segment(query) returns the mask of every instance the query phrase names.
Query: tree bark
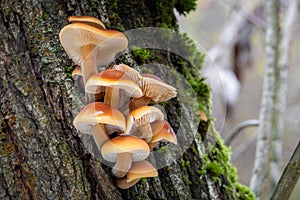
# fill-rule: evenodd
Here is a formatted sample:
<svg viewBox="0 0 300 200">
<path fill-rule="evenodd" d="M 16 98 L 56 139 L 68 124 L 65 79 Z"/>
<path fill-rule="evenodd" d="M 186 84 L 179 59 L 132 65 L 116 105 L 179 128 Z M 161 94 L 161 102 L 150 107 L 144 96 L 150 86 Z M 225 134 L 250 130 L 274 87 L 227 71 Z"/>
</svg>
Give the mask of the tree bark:
<svg viewBox="0 0 300 200">
<path fill-rule="evenodd" d="M 194 123 L 188 119 L 197 119 L 198 108 L 210 117 L 210 90 L 198 73 L 202 60 L 201 54 L 197 53 L 190 40 L 185 36 L 186 42 L 180 44 L 189 57 L 193 57 L 194 63 L 188 63 L 178 56 L 162 51 L 156 51 L 145 59 L 135 52 L 129 53 L 122 58 L 125 62 L 130 63 L 138 69 L 138 65 L 159 60 L 164 64 L 184 75 L 197 95 L 199 107 L 190 106 L 189 101 L 183 102 L 179 99 L 174 99 L 162 105 L 165 110 L 168 120 L 177 132 L 180 128 L 188 134 L 196 128 L 195 138 L 188 149 L 183 153 L 180 149 L 175 151 L 183 154 L 170 165 L 159 170 L 159 177 L 140 182 L 135 186 L 127 190 L 120 190 L 115 185 L 115 180 L 111 175 L 110 168 L 102 164 L 93 150 L 95 146 L 90 137 L 78 134 L 72 124 L 74 116 L 84 106 L 71 78 L 72 63 L 59 43 L 58 33 L 67 23 L 66 18 L 71 15 L 90 15 L 103 20 L 107 28 L 123 30 L 149 26 L 162 26 L 177 29 L 176 20 L 172 10 L 177 7 L 184 14 L 191 9 L 187 4 L 195 1 L 188 1 L 184 4 L 180 1 L 128 1 L 106 0 L 94 1 L 82 0 L 80 3 L 76 1 L 47 0 L 39 1 L 32 0 L 14 1 L 1 1 L 0 8 L 0 71 L 1 75 L 0 84 L 1 103 L 0 124 L 0 199 L 236 199 L 254 199 L 254 195 L 244 186 L 238 183 L 236 172 L 229 160 L 229 149 L 224 146 L 218 134 L 214 130 L 212 120 L 202 121 L 194 128 Z M 176 83 L 177 79 L 164 72 L 165 78 Z M 181 115 L 188 121 L 179 125 Z M 162 71 L 162 68 L 154 68 L 154 72 Z M 178 138 L 183 141 L 189 138 Z"/>
</svg>

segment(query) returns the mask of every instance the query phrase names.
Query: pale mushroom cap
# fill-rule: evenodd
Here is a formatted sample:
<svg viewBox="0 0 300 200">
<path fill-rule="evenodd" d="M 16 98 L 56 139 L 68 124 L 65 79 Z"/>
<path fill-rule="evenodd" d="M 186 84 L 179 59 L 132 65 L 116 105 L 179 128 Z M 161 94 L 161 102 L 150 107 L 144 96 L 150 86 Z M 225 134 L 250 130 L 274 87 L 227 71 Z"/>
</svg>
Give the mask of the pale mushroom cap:
<svg viewBox="0 0 300 200">
<path fill-rule="evenodd" d="M 130 113 L 130 116 L 135 117 L 133 118 L 138 119 L 146 115 L 150 115 L 150 122 L 152 122 L 156 120 L 163 120 L 164 118 L 164 116 L 160 109 L 156 107 L 152 106 L 142 106 L 134 110 Z"/>
<path fill-rule="evenodd" d="M 107 104 L 99 102 L 95 102 L 87 105 L 81 110 L 75 118 L 73 123 L 76 129 L 85 134 L 92 134 L 92 129 L 93 125 L 100 123 L 103 124 L 108 124 L 113 125 L 117 127 L 122 131 L 125 131 L 126 127 L 125 118 L 121 112 Z"/>
<path fill-rule="evenodd" d="M 164 118 L 164 116 L 160 109 L 156 108 L 158 107 L 150 106 L 142 106 L 138 108 L 130 112 L 130 113 L 127 119 L 127 129 L 125 134 L 129 134 L 130 131 L 136 127 L 142 126 L 148 123 L 151 123 L 157 120 L 163 120 Z"/>
<path fill-rule="evenodd" d="M 139 85 L 141 88 L 143 92 L 145 97 L 151 98 L 152 100 L 153 101 L 157 103 L 169 100 L 170 99 L 176 97 L 177 93 L 175 88 L 171 86 L 166 83 L 161 81 L 156 78 L 148 77 L 149 75 L 145 76 L 143 76 L 141 80 Z"/>
<path fill-rule="evenodd" d="M 102 29 L 106 29 L 106 28 L 102 21 L 97 18 L 89 16 L 72 16 L 68 17 L 68 23 L 80 22 L 88 24 L 96 27 Z"/>
<path fill-rule="evenodd" d="M 95 54 L 97 64 L 103 66 L 108 64 L 113 61 L 117 53 L 127 48 L 128 42 L 127 38 L 120 32 L 113 30 L 108 30 L 100 29 L 90 25 L 77 22 L 79 23 L 73 23 L 66 26 L 62 29 L 59 35 L 60 41 L 63 47 L 68 55 L 73 61 L 76 65 L 82 66 L 82 47 L 87 45 L 94 46 L 94 48 L 91 53 Z"/>
<path fill-rule="evenodd" d="M 126 181 L 128 182 L 132 181 L 136 179 L 150 177 L 154 177 L 158 176 L 158 172 L 157 171 L 150 162 L 149 162 L 145 160 L 142 161 L 133 163 L 131 168 L 128 172 Z"/>
<path fill-rule="evenodd" d="M 140 181 L 140 179 L 136 179 L 130 182 L 127 182 L 125 176 L 124 178 L 118 179 L 117 182 L 117 186 L 122 189 L 127 189 L 133 186 L 138 182 Z"/>
<path fill-rule="evenodd" d="M 76 66 L 74 70 L 72 72 L 72 78 L 73 80 L 77 80 L 78 78 L 82 76 L 82 72 L 80 67 L 78 66 Z"/>
<path fill-rule="evenodd" d="M 112 87 L 118 89 L 123 89 L 128 95 L 132 97 L 137 98 L 141 97 L 143 94 L 141 90 L 137 84 L 136 84 L 125 75 L 124 72 L 118 71 L 120 70 L 107 69 L 90 77 L 87 82 L 85 88 L 86 92 L 91 93 L 97 93 L 97 92 L 101 86 L 110 87 Z"/>
<path fill-rule="evenodd" d="M 143 160 L 147 158 L 150 152 L 150 150 L 148 144 L 143 140 L 134 136 L 118 136 L 108 141 L 103 145 L 101 149 L 101 153 L 104 159 L 110 162 L 116 162 L 117 158 L 117 154 L 122 153 L 132 153 L 132 161 L 135 162 Z"/>
<path fill-rule="evenodd" d="M 157 142 L 161 140 L 165 140 L 174 144 L 177 144 L 177 138 L 175 133 L 170 124 L 166 121 L 165 120 L 162 128 L 160 124 L 159 126 L 154 125 L 156 124 L 152 125 L 152 129 L 154 133 L 154 134 L 152 138 L 151 143 L 153 143 Z M 161 122 L 156 122 L 159 123 Z"/>
<path fill-rule="evenodd" d="M 136 83 L 140 83 L 139 82 L 141 78 L 141 77 L 140 73 L 136 70 L 127 65 L 123 64 L 118 64 L 120 65 L 114 65 L 109 68 L 114 69 L 124 72 L 126 76 L 128 76 L 130 79 Z"/>
</svg>

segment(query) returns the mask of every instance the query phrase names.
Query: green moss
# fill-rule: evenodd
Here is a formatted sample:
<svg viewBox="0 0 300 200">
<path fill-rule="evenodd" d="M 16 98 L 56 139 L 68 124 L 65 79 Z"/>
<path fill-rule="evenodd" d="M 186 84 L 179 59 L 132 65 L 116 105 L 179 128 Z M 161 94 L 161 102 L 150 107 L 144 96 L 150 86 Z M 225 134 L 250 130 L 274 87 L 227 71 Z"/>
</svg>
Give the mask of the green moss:
<svg viewBox="0 0 300 200">
<path fill-rule="evenodd" d="M 132 55 L 134 60 L 135 58 L 136 62 L 140 63 L 144 63 L 153 56 L 153 52 L 147 49 L 135 48 L 133 47 Z"/>
<path fill-rule="evenodd" d="M 212 144 L 208 145 L 208 151 L 207 158 L 212 161 L 210 162 L 206 165 L 206 168 L 210 167 L 209 166 L 213 168 L 214 175 L 217 176 L 219 172 L 220 173 L 219 175 L 223 174 L 227 180 L 228 183 L 224 186 L 222 187 L 226 188 L 226 194 L 230 197 L 234 196 L 235 198 L 242 199 L 255 199 L 255 196 L 249 188 L 239 183 L 237 174 L 236 169 L 232 164 L 230 161 L 230 156 L 231 152 L 230 148 L 224 145 L 222 140 L 220 136 L 215 130 L 211 130 L 211 135 L 214 139 L 215 143 L 213 146 Z M 215 165 L 211 166 L 211 163 L 218 163 L 219 166 Z"/>
<path fill-rule="evenodd" d="M 184 181 L 186 185 L 191 185 L 192 183 L 187 176 L 183 176 L 183 181 Z"/>
<path fill-rule="evenodd" d="M 241 184 L 237 183 L 236 185 L 235 183 L 237 194 L 237 199 L 244 200 L 252 200 L 256 199 L 254 194 L 249 190 L 249 188 Z"/>
<path fill-rule="evenodd" d="M 190 166 L 190 161 L 189 160 L 185 161 L 182 159 L 181 162 L 181 168 L 184 169 L 185 169 L 185 168 Z"/>
<path fill-rule="evenodd" d="M 191 11 L 195 10 L 196 8 L 196 1 L 194 0 L 176 0 L 175 5 L 176 10 L 180 13 L 178 14 L 182 14 L 186 16 L 186 14 L 187 14 Z"/>
<path fill-rule="evenodd" d="M 208 172 L 212 173 L 214 177 L 219 177 L 222 173 L 223 175 L 224 171 L 220 164 L 218 162 L 214 161 L 209 163 L 206 166 Z"/>
<path fill-rule="evenodd" d="M 168 146 L 161 146 L 160 148 L 159 146 L 158 152 L 162 154 L 170 154 L 170 150 L 169 150 Z"/>
<path fill-rule="evenodd" d="M 140 183 L 145 184 L 147 182 L 147 178 L 141 178 Z"/>
<path fill-rule="evenodd" d="M 68 78 L 72 78 L 72 73 L 74 69 L 74 67 L 72 66 L 68 66 L 65 68 L 65 72 Z"/>
</svg>

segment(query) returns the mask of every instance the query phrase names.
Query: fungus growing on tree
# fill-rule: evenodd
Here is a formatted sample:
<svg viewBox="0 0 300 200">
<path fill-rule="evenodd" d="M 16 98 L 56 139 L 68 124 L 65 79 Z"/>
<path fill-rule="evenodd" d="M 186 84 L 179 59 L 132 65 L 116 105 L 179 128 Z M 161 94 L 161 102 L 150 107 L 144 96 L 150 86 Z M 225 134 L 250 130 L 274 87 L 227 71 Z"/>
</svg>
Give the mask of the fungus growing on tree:
<svg viewBox="0 0 300 200">
<path fill-rule="evenodd" d="M 114 176 L 121 179 L 117 179 L 117 186 L 123 189 L 127 189 L 135 184 L 143 177 L 154 177 L 158 175 L 157 170 L 146 159 L 150 153 L 150 151 L 159 141 L 164 140 L 177 144 L 177 138 L 172 128 L 168 122 L 164 120 L 164 116 L 159 108 L 152 106 L 147 106 L 150 102 L 155 103 L 166 101 L 176 96 L 176 89 L 166 83 L 155 75 L 149 74 L 141 75 L 139 72 L 127 65 L 123 64 L 114 65 L 99 73 L 97 66 L 105 66 L 113 61 L 117 53 L 127 48 L 128 42 L 127 38 L 120 32 L 113 30 L 106 30 L 105 26 L 99 19 L 88 16 L 70 16 L 68 20 L 70 24 L 64 27 L 59 34 L 59 38 L 62 45 L 68 55 L 77 66 L 72 73 L 72 78 L 75 80 L 82 76 L 83 81 L 86 94 L 102 95 L 104 91 L 104 102 L 94 102 L 87 105 L 81 110 L 75 118 L 73 123 L 76 129 L 82 133 L 93 135 L 94 139 L 103 158 L 109 162 L 115 163 L 111 170 Z M 117 136 L 109 134 L 117 132 Z"/>
<path fill-rule="evenodd" d="M 138 108 L 130 112 L 130 113 L 127 119 L 127 129 L 125 133 L 127 135 L 132 134 L 136 134 L 135 132 L 139 131 L 141 133 L 138 133 L 138 137 L 143 138 L 147 141 L 147 142 L 151 140 L 153 133 L 151 126 L 151 122 L 152 123 L 158 120 L 163 120 L 164 116 L 160 109 L 156 107 L 152 106 L 142 106 Z"/>
<path fill-rule="evenodd" d="M 59 35 L 60 41 L 63 47 L 68 55 L 73 61 L 77 65 L 81 66 L 83 78 L 85 84 L 88 78 L 98 72 L 97 65 L 104 66 L 108 64 L 113 61 L 117 53 L 127 48 L 128 41 L 126 37 L 120 32 L 113 30 L 100 29 L 82 22 L 75 22 L 64 27 L 61 31 Z"/>
<path fill-rule="evenodd" d="M 164 140 L 172 143 L 176 145 L 177 145 L 177 138 L 175 133 L 173 129 L 170 124 L 166 121 L 157 121 L 151 124 L 153 135 L 151 141 L 150 140 L 149 145 L 150 149 L 152 149 L 157 145 L 159 141 L 163 141 Z"/>
<path fill-rule="evenodd" d="M 132 166 L 128 172 L 126 177 L 117 180 L 117 186 L 122 189 L 127 189 L 131 187 L 137 183 L 141 178 L 154 177 L 158 176 L 158 174 L 157 170 L 153 167 L 151 163 L 145 160 L 142 161 L 133 163 Z"/>
<path fill-rule="evenodd" d="M 82 72 L 80 67 L 78 66 L 76 66 L 74 70 L 72 72 L 72 78 L 75 82 L 78 78 L 82 77 Z"/>
<path fill-rule="evenodd" d="M 101 29 L 106 29 L 106 28 L 102 21 L 97 18 L 89 16 L 72 16 L 68 17 L 68 19 L 69 24 L 70 23 L 79 22 L 87 24 L 95 27 Z"/>
<path fill-rule="evenodd" d="M 132 110 L 136 108 L 144 105 L 148 105 L 150 102 L 157 103 L 163 102 L 175 97 L 176 97 L 177 93 L 175 88 L 169 85 L 163 81 L 158 77 L 154 75 L 151 75 L 147 74 L 142 76 L 140 80 L 139 85 L 143 93 L 143 97 L 133 99 L 130 103 L 130 110 Z"/>
<path fill-rule="evenodd" d="M 147 158 L 150 152 L 150 150 L 148 144 L 143 140 L 137 137 L 133 136 L 118 136 L 108 141 L 103 145 L 101 149 L 101 153 L 104 159 L 115 164 L 113 167 L 112 172 L 116 177 L 120 178 L 126 175 L 128 171 L 131 167 L 133 161 L 134 162 L 141 161 Z"/>
<path fill-rule="evenodd" d="M 100 148 L 109 138 L 106 132 L 104 125 L 110 125 L 121 132 L 125 132 L 126 126 L 125 119 L 121 112 L 107 104 L 99 102 L 95 102 L 87 105 L 78 113 L 73 122 L 74 125 L 77 130 L 84 134 L 89 134 L 93 136 L 98 147 Z"/>
<path fill-rule="evenodd" d="M 128 102 L 130 97 L 138 98 L 142 96 L 143 94 L 141 90 L 138 85 L 128 78 L 122 71 L 111 69 L 107 69 L 90 77 L 86 84 L 85 90 L 89 93 L 94 93 L 92 94 L 98 93 L 99 90 L 105 90 L 104 104 L 105 103 L 110 104 L 113 108 L 117 108 L 118 109 L 120 104 L 122 104 L 123 103 L 118 100 L 120 100 L 120 93 L 122 93 L 121 95 L 125 95 L 128 96 Z"/>
</svg>

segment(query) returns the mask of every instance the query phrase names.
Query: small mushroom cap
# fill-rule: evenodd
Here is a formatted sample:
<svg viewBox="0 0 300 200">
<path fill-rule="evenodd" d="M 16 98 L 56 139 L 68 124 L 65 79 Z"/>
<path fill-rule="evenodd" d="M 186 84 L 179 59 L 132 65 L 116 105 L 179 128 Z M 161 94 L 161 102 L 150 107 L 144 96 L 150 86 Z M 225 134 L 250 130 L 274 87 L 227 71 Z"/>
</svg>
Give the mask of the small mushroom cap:
<svg viewBox="0 0 300 200">
<path fill-rule="evenodd" d="M 131 112 L 130 113 L 127 119 L 127 129 L 125 134 L 129 134 L 129 133 L 133 128 L 133 130 L 138 127 L 145 125 L 148 123 L 151 123 L 157 120 L 163 120 L 164 118 L 164 116 L 160 109 L 156 108 L 158 107 L 150 106 L 142 106 L 136 109 Z"/>
<path fill-rule="evenodd" d="M 118 70 L 108 69 L 107 69 L 90 77 L 87 82 L 86 85 L 86 92 L 91 93 L 97 93 L 97 92 L 101 86 L 117 88 L 115 89 L 122 89 L 130 96 L 137 98 L 141 97 L 143 94 L 141 90 L 137 84 L 136 84 L 125 75 L 124 72 Z"/>
<path fill-rule="evenodd" d="M 72 72 L 72 79 L 76 81 L 78 78 L 82 76 L 82 72 L 80 67 L 78 66 L 76 66 L 74 70 Z"/>
<path fill-rule="evenodd" d="M 140 179 L 136 179 L 130 182 L 127 182 L 125 176 L 124 178 L 118 179 L 117 182 L 117 186 L 122 189 L 127 189 L 133 186 L 138 182 L 140 181 Z"/>
<path fill-rule="evenodd" d="M 114 65 L 109 68 L 114 69 L 124 72 L 127 77 L 128 77 L 133 81 L 138 84 L 140 81 L 141 77 L 142 77 L 138 71 L 134 69 L 127 65 L 123 64 L 118 64 L 120 65 Z"/>
<path fill-rule="evenodd" d="M 94 102 L 87 105 L 79 112 L 75 118 L 73 123 L 76 129 L 85 134 L 92 134 L 92 129 L 93 125 L 100 123 L 102 124 L 106 124 L 113 125 L 117 127 L 123 132 L 126 128 L 125 118 L 121 112 L 107 104 L 99 102 Z"/>
<path fill-rule="evenodd" d="M 158 122 L 154 122 L 152 126 L 152 131 L 153 129 L 154 134 L 152 138 L 151 143 L 153 143 L 157 142 L 161 140 L 168 140 L 166 141 L 170 142 L 174 144 L 177 144 L 177 138 L 175 133 L 171 126 L 167 121 L 163 121 L 163 126 L 160 125 L 161 121 L 156 121 Z"/>
<path fill-rule="evenodd" d="M 203 111 L 199 111 L 198 113 L 200 117 L 200 119 L 206 122 L 208 121 L 208 119 L 206 115 Z"/>
<path fill-rule="evenodd" d="M 89 16 L 72 16 L 68 17 L 68 23 L 80 22 L 88 24 L 96 27 L 100 29 L 106 29 L 106 28 L 102 21 L 97 18 Z"/>
<path fill-rule="evenodd" d="M 91 53 L 95 54 L 96 64 L 103 66 L 108 64 L 114 60 L 115 56 L 118 52 L 123 50 L 127 48 L 128 42 L 127 38 L 120 32 L 113 30 L 108 30 L 100 29 L 90 25 L 83 23 L 76 22 L 68 25 L 64 27 L 61 31 L 59 35 L 60 41 L 63 47 L 68 55 L 73 61 L 76 65 L 82 66 L 82 46 L 95 46 Z"/>
<path fill-rule="evenodd" d="M 132 180 L 143 178 L 150 177 L 154 177 L 158 176 L 158 172 L 157 171 L 149 161 L 145 160 L 142 161 L 133 163 L 131 168 L 128 172 L 126 181 L 129 182 L 134 181 Z"/>
<path fill-rule="evenodd" d="M 147 158 L 150 152 L 150 150 L 148 144 L 143 140 L 134 136 L 118 136 L 108 141 L 103 145 L 101 149 L 101 153 L 104 159 L 110 162 L 116 162 L 117 158 L 117 154 L 122 153 L 132 153 L 132 161 L 135 162 L 143 160 Z"/>
<path fill-rule="evenodd" d="M 143 92 L 145 97 L 151 98 L 153 102 L 159 103 L 160 102 L 166 101 L 177 96 L 176 88 L 175 88 L 162 81 L 157 77 L 158 78 L 153 78 L 154 75 L 150 75 L 153 77 L 149 77 L 149 75 L 145 76 L 143 76 L 140 82 L 140 86 Z"/>
</svg>

